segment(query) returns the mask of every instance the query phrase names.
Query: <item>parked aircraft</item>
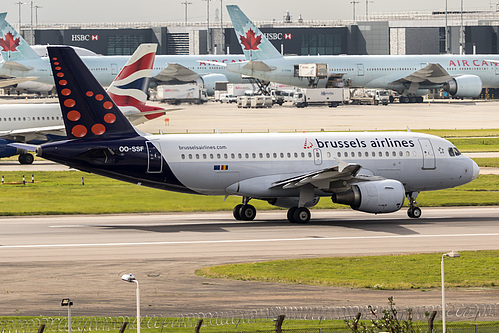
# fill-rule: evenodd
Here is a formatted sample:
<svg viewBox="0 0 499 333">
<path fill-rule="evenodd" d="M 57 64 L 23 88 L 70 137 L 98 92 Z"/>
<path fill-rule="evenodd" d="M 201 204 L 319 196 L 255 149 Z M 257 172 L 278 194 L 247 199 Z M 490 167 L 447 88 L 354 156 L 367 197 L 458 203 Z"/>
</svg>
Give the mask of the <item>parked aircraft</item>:
<svg viewBox="0 0 499 333">
<path fill-rule="evenodd" d="M 59 103 L 49 103 L 47 104 L 6 104 L 0 105 L 0 157 L 7 157 L 19 154 L 19 163 L 24 164 L 31 164 L 33 160 L 33 155 L 23 150 L 19 150 L 7 144 L 14 142 L 42 143 L 49 140 L 64 139 L 66 134 Z M 156 118 L 165 114 L 165 109 L 146 105 L 147 95 L 157 44 L 142 44 L 137 49 L 108 89 L 108 93 L 124 115 L 134 124 L 140 124 L 148 120 Z"/>
<path fill-rule="evenodd" d="M 236 134 L 190 134 L 152 135 L 139 132 L 128 122 L 71 48 L 50 48 L 49 52 L 54 76 L 68 81 L 64 86 L 56 79 L 56 86 L 68 136 L 68 140 L 43 144 L 35 148 L 39 156 L 81 170 L 136 184 L 173 191 L 209 195 L 242 196 L 242 203 L 234 208 L 233 215 L 238 220 L 253 220 L 257 210 L 248 202 L 252 199 L 264 200 L 275 206 L 289 208 L 287 217 L 290 222 L 307 223 L 310 219 L 309 207 L 314 206 L 325 195 L 335 202 L 350 205 L 353 209 L 376 214 L 394 212 L 402 208 L 405 196 L 409 198 L 409 217 L 420 217 L 421 211 L 414 201 L 419 192 L 443 189 L 464 184 L 478 177 L 479 168 L 471 159 L 461 154 L 451 142 L 435 136 L 410 132 L 347 132 Z"/>
<path fill-rule="evenodd" d="M 282 56 L 255 25 L 250 21 L 237 5 L 228 5 L 227 9 L 233 23 L 236 35 L 246 57 L 247 61 L 227 65 L 228 70 L 237 73 L 254 77 L 262 80 L 282 83 L 300 87 L 309 87 L 313 85 L 324 88 L 329 86 L 339 78 L 346 84 L 357 87 L 395 90 L 402 95 L 400 102 L 423 102 L 422 96 L 428 93 L 428 89 L 442 88 L 453 96 L 458 97 L 475 97 L 479 95 L 483 88 L 499 88 L 499 55 L 374 55 L 352 56 L 348 55 L 332 56 Z M 298 77 L 299 64 L 328 64 L 328 73 L 321 79 Z"/>
<path fill-rule="evenodd" d="M 5 19 L 7 13 L 0 13 L 0 49 L 3 60 L 0 64 L 0 88 L 15 84 L 18 89 L 47 92 L 53 88 L 53 80 L 49 62 L 47 57 L 40 57 L 26 42 L 22 37 Z M 157 55 L 153 66 L 152 83 L 157 84 L 181 83 L 195 81 L 203 84 L 209 94 L 213 94 L 214 84 L 218 81 L 227 81 L 233 83 L 239 83 L 243 82 L 241 75 L 229 72 L 223 64 L 233 62 L 244 61 L 244 55 Z M 82 58 L 84 62 L 103 86 L 108 86 L 127 61 L 130 56 L 90 56 Z M 25 78 L 26 82 L 9 81 L 9 80 Z"/>
</svg>

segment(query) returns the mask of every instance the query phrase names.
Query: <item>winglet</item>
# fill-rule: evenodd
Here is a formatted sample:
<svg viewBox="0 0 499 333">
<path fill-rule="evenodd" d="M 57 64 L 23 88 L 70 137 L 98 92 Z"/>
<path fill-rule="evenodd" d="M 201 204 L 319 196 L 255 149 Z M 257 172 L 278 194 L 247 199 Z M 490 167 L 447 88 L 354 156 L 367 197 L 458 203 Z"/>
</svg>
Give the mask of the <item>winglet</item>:
<svg viewBox="0 0 499 333">
<path fill-rule="evenodd" d="M 138 135 L 134 128 L 77 55 L 71 47 L 47 47 L 53 75 L 66 130 L 67 136 L 72 139 L 78 138 L 85 139 L 99 138 L 104 139 L 133 137 Z"/>
<path fill-rule="evenodd" d="M 36 59 L 40 57 L 29 45 L 17 31 L 6 21 L 6 17 L 7 13 L 0 13 L 0 52 L 5 62 L 30 59 Z"/>
<path fill-rule="evenodd" d="M 246 60 L 261 60 L 277 58 L 281 58 L 282 56 L 278 51 L 259 29 L 254 24 L 240 9 L 237 5 L 227 5 L 227 9 L 234 27 L 235 33 L 245 55 Z"/>
</svg>

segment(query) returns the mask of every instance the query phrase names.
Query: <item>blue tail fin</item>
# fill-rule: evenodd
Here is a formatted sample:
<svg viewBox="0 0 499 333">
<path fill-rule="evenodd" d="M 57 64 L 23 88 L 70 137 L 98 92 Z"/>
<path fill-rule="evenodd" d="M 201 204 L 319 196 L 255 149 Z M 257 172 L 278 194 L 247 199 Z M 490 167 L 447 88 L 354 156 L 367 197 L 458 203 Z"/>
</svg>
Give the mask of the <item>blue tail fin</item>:
<svg viewBox="0 0 499 333">
<path fill-rule="evenodd" d="M 96 138 L 105 139 L 124 138 L 137 136 L 137 132 L 94 77 L 72 48 L 68 47 L 47 47 L 60 105 L 68 138 L 75 138 L 92 139 Z"/>
<path fill-rule="evenodd" d="M 31 59 L 36 59 L 40 57 L 28 44 L 22 37 L 5 19 L 7 14 L 5 11 L 4 13 L 0 13 L 0 51 L 2 56 L 5 61 L 13 61 Z"/>
<path fill-rule="evenodd" d="M 240 9 L 237 5 L 227 5 L 227 9 L 234 27 L 235 32 L 247 60 L 263 60 L 283 57 L 258 28 L 248 18 Z"/>
</svg>

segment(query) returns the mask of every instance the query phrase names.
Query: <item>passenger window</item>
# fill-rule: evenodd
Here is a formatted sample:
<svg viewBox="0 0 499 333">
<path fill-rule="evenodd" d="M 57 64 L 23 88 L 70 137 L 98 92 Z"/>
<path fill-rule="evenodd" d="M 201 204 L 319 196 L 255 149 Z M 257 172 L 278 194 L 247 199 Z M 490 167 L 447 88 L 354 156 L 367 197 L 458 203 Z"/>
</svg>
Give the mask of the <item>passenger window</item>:
<svg viewBox="0 0 499 333">
<path fill-rule="evenodd" d="M 327 157 L 330 158 L 331 157 L 331 153 L 329 152 L 327 152 Z"/>
<path fill-rule="evenodd" d="M 308 154 L 309 159 L 310 158 L 312 158 L 312 154 L 310 151 Z"/>
<path fill-rule="evenodd" d="M 249 159 L 249 154 L 247 153 L 245 153 L 245 158 L 248 159 Z"/>
<path fill-rule="evenodd" d="M 217 154 L 217 159 L 220 159 L 221 157 L 221 155 L 219 154 Z"/>
<path fill-rule="evenodd" d="M 348 157 L 348 152 L 344 152 L 344 157 Z"/>
<path fill-rule="evenodd" d="M 393 151 L 392 154 L 392 156 L 396 157 L 396 155 L 397 155 L 395 151 Z"/>
<path fill-rule="evenodd" d="M 266 157 L 269 158 L 270 158 L 270 153 L 266 153 Z"/>
<path fill-rule="evenodd" d="M 402 157 L 403 157 L 403 152 L 401 151 L 399 151 L 399 156 Z"/>
<path fill-rule="evenodd" d="M 256 153 L 252 153 L 252 158 L 256 159 L 254 158 L 256 158 Z"/>
<path fill-rule="evenodd" d="M 288 152 L 287 155 L 288 158 L 291 158 L 291 153 Z"/>
<path fill-rule="evenodd" d="M 360 152 L 358 152 L 358 157 L 362 157 L 362 153 Z"/>
<path fill-rule="evenodd" d="M 235 159 L 235 154 L 233 153 L 231 153 L 231 158 L 234 159 Z"/>
<path fill-rule="evenodd" d="M 294 155 L 295 158 L 298 158 L 298 153 L 295 152 Z"/>
<path fill-rule="evenodd" d="M 212 154 L 210 154 L 210 159 L 214 159 L 214 155 Z"/>
<path fill-rule="evenodd" d="M 380 150 L 379 155 L 379 157 L 383 157 L 383 154 Z"/>
<path fill-rule="evenodd" d="M 281 152 L 280 155 L 281 158 L 284 158 L 284 153 Z"/>
<path fill-rule="evenodd" d="M 273 153 L 273 157 L 276 158 L 277 158 L 277 153 Z"/>
<path fill-rule="evenodd" d="M 372 155 L 373 158 L 374 156 L 375 158 L 376 154 L 373 150 Z"/>
<path fill-rule="evenodd" d="M 224 159 L 228 159 L 228 154 L 225 153 L 224 155 Z"/>
<path fill-rule="evenodd" d="M 238 158 L 241 159 L 242 158 L 242 154 L 240 153 L 238 153 Z"/>
<path fill-rule="evenodd" d="M 303 158 L 305 157 L 305 153 L 303 151 L 301 154 L 302 159 Z"/>
<path fill-rule="evenodd" d="M 406 151 L 406 156 L 409 157 L 410 157 L 410 152 L 408 151 Z"/>
<path fill-rule="evenodd" d="M 199 157 L 199 154 L 197 154 L 195 155 L 196 159 L 199 159 L 200 155 Z"/>
<path fill-rule="evenodd" d="M 207 155 L 205 154 L 203 154 L 203 159 L 206 159 L 207 157 Z"/>
<path fill-rule="evenodd" d="M 339 152 L 338 151 L 337 156 L 341 158 L 341 152 Z"/>
<path fill-rule="evenodd" d="M 385 152 L 386 157 L 389 157 L 390 155 L 388 151 Z"/>
<path fill-rule="evenodd" d="M 192 154 L 190 154 L 188 155 L 189 159 L 192 159 L 193 155 L 192 157 Z"/>
<path fill-rule="evenodd" d="M 263 158 L 263 153 L 259 153 L 259 157 L 262 158 Z"/>
<path fill-rule="evenodd" d="M 365 155 L 365 157 L 369 157 L 369 154 L 366 150 Z"/>
<path fill-rule="evenodd" d="M 181 154 L 181 158 L 184 159 L 185 159 L 185 154 Z"/>
</svg>

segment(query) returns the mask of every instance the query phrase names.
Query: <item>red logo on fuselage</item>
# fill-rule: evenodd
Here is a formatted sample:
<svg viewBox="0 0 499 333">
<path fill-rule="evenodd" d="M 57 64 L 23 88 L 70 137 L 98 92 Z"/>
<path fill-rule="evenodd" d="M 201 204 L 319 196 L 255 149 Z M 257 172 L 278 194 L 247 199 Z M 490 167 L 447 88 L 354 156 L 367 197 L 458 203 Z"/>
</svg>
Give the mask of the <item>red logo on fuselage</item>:
<svg viewBox="0 0 499 333">
<path fill-rule="evenodd" d="M 473 67 L 471 66 L 478 67 L 490 67 L 495 66 L 496 68 L 499 64 L 499 60 L 498 62 L 483 60 L 473 59 L 475 60 L 459 60 L 455 59 L 457 60 L 450 60 L 449 62 L 449 66 L 460 67 Z"/>
</svg>

